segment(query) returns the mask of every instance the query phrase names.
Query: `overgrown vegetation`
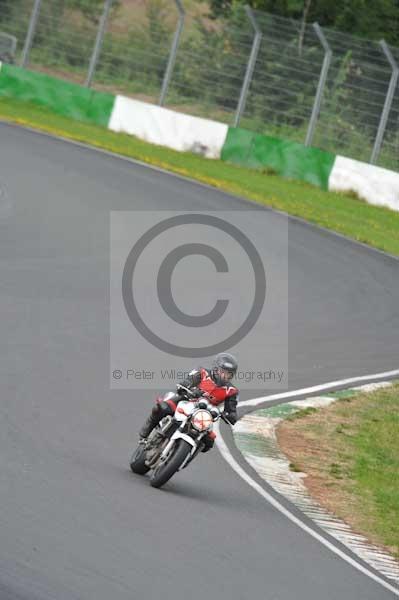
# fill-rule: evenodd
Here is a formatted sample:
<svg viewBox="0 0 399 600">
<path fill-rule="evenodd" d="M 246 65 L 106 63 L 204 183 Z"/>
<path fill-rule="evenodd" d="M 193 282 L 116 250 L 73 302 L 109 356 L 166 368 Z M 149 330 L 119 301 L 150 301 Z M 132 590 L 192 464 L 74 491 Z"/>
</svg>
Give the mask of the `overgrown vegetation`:
<svg viewBox="0 0 399 600">
<path fill-rule="evenodd" d="M 376 0 L 372 2 L 366 2 L 362 0 L 318 0 L 245 0 L 246 3 L 258 10 L 270 12 L 283 17 L 296 19 L 310 23 L 317 21 L 322 27 L 332 27 L 356 35 L 378 40 L 384 38 L 393 45 L 399 46 L 399 3 L 394 0 Z M 209 0 L 211 11 L 214 17 L 229 14 L 236 4 L 237 0 Z"/>
<path fill-rule="evenodd" d="M 341 0 L 263 1 L 252 1 L 254 7 L 299 21 L 282 21 L 280 16 L 257 14 L 266 43 L 261 45 L 241 124 L 248 129 L 304 143 L 323 58 L 321 45 L 310 26 L 301 26 L 304 15 L 308 24 L 317 19 L 322 25 L 334 26 L 379 38 L 382 22 L 390 32 L 388 15 L 393 18 L 399 10 L 393 0 L 383 0 L 359 7 L 360 0 L 344 7 Z M 167 98 L 167 107 L 232 124 L 253 40 L 253 30 L 243 9 L 243 2 L 195 2 L 184 0 L 188 13 Z M 314 146 L 361 160 L 369 160 L 390 77 L 390 69 L 378 45 L 360 42 L 338 34 L 331 34 L 329 40 L 333 54 L 318 125 L 315 133 Z M 154 102 L 158 101 L 177 19 L 173 0 L 146 0 L 143 6 L 133 0 L 115 0 L 93 84 L 99 88 L 123 93 Z M 104 0 L 48 0 L 43 4 L 31 53 L 31 67 L 81 82 L 85 80 Z M 31 0 L 0 0 L 0 29 L 18 35 L 20 50 L 26 32 Z M 399 142 L 397 96 L 389 118 L 379 165 L 399 170 Z M 396 38 L 393 32 L 388 41 L 395 43 Z"/>
</svg>

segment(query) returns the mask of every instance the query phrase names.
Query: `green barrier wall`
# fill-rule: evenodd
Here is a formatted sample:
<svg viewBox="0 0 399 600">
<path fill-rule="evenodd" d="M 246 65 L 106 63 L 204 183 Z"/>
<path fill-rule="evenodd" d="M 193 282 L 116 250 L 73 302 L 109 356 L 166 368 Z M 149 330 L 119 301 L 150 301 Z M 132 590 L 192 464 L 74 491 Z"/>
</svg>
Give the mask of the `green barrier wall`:
<svg viewBox="0 0 399 600">
<path fill-rule="evenodd" d="M 115 99 L 113 95 L 96 91 L 40 73 L 33 72 L 10 65 L 2 65 L 0 72 L 0 97 L 10 97 L 22 101 L 31 102 L 50 109 L 59 114 L 66 117 L 107 127 Z"/>
<path fill-rule="evenodd" d="M 225 143 L 222 149 L 221 158 L 226 161 L 253 168 L 270 167 L 280 175 L 290 178 L 302 180 L 318 186 L 324 189 L 328 189 L 328 181 L 335 159 L 335 155 L 315 148 L 306 147 L 300 144 L 254 133 L 240 128 L 229 128 Z"/>
<path fill-rule="evenodd" d="M 229 128 L 221 154 L 223 160 L 254 168 L 270 167 L 284 177 L 302 180 L 318 186 L 328 190 L 328 181 L 335 159 L 335 155 L 313 148 L 306 147 L 300 144 L 258 134 L 239 128 Z M 49 109 L 62 116 L 107 127 L 110 119 L 115 100 L 113 95 L 96 91 L 40 73 L 34 72 L 9 65 L 2 65 L 0 71 L 0 97 L 8 97 L 21 101 L 30 102 Z"/>
</svg>

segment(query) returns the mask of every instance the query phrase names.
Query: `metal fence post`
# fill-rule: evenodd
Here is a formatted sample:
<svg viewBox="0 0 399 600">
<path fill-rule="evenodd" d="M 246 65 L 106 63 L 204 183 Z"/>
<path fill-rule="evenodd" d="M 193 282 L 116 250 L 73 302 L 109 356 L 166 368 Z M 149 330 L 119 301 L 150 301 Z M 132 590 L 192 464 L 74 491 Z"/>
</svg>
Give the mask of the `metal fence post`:
<svg viewBox="0 0 399 600">
<path fill-rule="evenodd" d="M 324 34 L 321 28 L 317 22 L 313 23 L 313 27 L 319 40 L 322 45 L 325 52 L 317 89 L 315 98 L 309 123 L 305 141 L 305 146 L 310 146 L 313 140 L 316 124 L 319 116 L 322 98 L 332 57 L 332 51 Z"/>
<path fill-rule="evenodd" d="M 392 73 L 386 97 L 378 128 L 370 161 L 371 164 L 375 164 L 378 158 L 381 148 L 389 115 L 394 97 L 395 91 L 399 76 L 399 67 L 394 58 L 385 40 L 381 40 L 380 45 L 392 69 Z"/>
<path fill-rule="evenodd" d="M 105 0 L 103 11 L 100 21 L 94 46 L 89 65 L 87 76 L 85 83 L 85 87 L 90 87 L 93 79 L 97 63 L 100 53 L 109 15 L 109 14 L 113 0 Z"/>
<path fill-rule="evenodd" d="M 162 86 L 159 101 L 159 105 L 163 106 L 165 101 L 169 85 L 172 75 L 173 71 L 180 39 L 184 24 L 185 16 L 185 12 L 184 7 L 181 0 L 175 0 L 176 6 L 178 10 L 179 14 L 179 20 L 175 32 L 170 52 L 167 66 L 164 74 Z"/>
<path fill-rule="evenodd" d="M 242 115 L 244 111 L 249 88 L 252 78 L 257 58 L 262 37 L 262 33 L 256 20 L 254 13 L 249 5 L 244 6 L 248 18 L 254 30 L 255 34 L 252 45 L 250 56 L 248 60 L 246 71 L 235 116 L 234 121 L 234 127 L 238 127 Z"/>
<path fill-rule="evenodd" d="M 25 40 L 24 46 L 21 57 L 20 62 L 20 67 L 26 67 L 27 63 L 28 63 L 29 55 L 35 33 L 36 29 L 37 22 L 40 10 L 41 2 L 43 0 L 35 0 L 31 15 L 27 34 Z"/>
</svg>

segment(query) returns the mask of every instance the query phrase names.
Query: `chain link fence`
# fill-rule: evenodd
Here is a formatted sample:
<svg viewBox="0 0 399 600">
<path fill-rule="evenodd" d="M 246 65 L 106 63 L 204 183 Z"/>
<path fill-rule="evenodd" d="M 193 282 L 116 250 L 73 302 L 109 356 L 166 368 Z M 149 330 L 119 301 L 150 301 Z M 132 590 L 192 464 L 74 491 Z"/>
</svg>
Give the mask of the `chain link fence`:
<svg viewBox="0 0 399 600">
<path fill-rule="evenodd" d="M 228 19 L 211 19 L 206 14 L 206 3 L 192 2 L 185 7 L 182 0 L 17 0 L 0 0 L 0 33 L 14 36 L 18 42 L 13 62 L 102 90 L 117 92 L 194 115 L 203 116 L 254 131 L 295 141 L 399 171 L 399 48 L 389 48 L 384 42 L 370 41 L 320 27 L 237 6 Z"/>
</svg>

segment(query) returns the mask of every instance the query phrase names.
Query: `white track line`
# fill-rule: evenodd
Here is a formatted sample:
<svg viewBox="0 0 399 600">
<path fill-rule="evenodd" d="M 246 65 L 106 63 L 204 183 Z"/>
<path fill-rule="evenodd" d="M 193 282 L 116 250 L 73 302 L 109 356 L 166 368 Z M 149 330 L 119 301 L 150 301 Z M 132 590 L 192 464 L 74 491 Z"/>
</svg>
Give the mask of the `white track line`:
<svg viewBox="0 0 399 600">
<path fill-rule="evenodd" d="M 387 378 L 392 378 L 399 375 L 399 369 L 383 373 L 354 377 L 330 382 L 302 389 L 279 393 L 267 396 L 240 402 L 238 407 L 251 406 L 256 406 L 263 403 L 281 399 L 286 399 L 307 394 L 313 394 L 322 391 L 352 384 L 357 382 L 379 380 Z"/>
<path fill-rule="evenodd" d="M 226 461 L 239 476 L 268 502 L 291 521 L 326 547 L 356 569 L 399 597 L 399 589 L 390 584 L 370 570 L 355 560 L 327 539 L 307 525 L 258 484 L 237 462 L 232 455 L 225 442 L 220 432 L 219 426 L 218 428 L 218 435 L 216 439 L 217 446 L 223 457 Z M 239 403 L 239 407 L 246 406 L 256 406 L 263 403 L 267 403 L 279 399 L 283 399 L 300 396 L 304 394 L 310 394 L 366 380 L 370 381 L 399 376 L 399 370 L 365 376 L 350 378 L 283 393 L 276 394 Z"/>
</svg>

